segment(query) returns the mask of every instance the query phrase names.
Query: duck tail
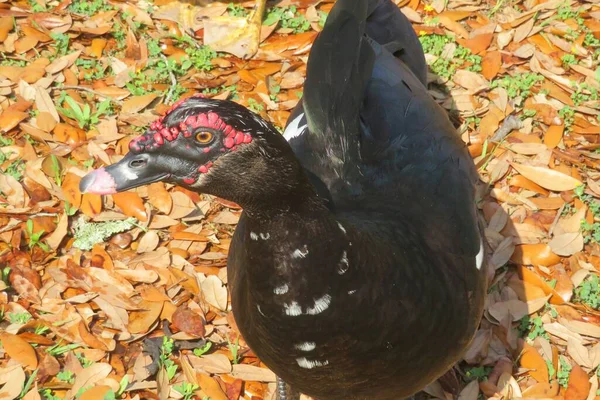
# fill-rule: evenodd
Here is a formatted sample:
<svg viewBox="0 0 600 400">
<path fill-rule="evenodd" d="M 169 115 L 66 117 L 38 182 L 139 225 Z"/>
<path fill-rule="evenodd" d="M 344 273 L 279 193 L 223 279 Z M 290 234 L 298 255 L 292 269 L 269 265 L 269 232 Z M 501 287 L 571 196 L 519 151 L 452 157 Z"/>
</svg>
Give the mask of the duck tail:
<svg viewBox="0 0 600 400">
<path fill-rule="evenodd" d="M 313 44 L 307 66 L 307 74 L 303 99 L 303 103 L 310 134 L 310 139 L 325 147 L 330 162 L 338 176 L 347 175 L 347 167 L 352 164 L 356 164 L 359 154 L 360 125 L 359 114 L 366 87 L 370 79 L 375 59 L 375 53 L 365 33 L 368 14 L 368 0 L 338 0 L 330 12 L 323 30 Z"/>
<path fill-rule="evenodd" d="M 367 35 L 403 61 L 420 81 L 427 86 L 427 66 L 421 44 L 416 33 L 407 17 L 401 12 L 397 5 L 390 0 L 368 0 L 368 13 L 366 29 Z"/>
</svg>

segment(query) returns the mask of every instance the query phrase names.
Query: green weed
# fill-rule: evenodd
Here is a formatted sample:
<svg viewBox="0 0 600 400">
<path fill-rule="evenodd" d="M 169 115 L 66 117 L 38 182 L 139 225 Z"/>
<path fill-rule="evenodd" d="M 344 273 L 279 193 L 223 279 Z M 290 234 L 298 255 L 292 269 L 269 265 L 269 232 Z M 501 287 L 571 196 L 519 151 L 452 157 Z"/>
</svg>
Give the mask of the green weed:
<svg viewBox="0 0 600 400">
<path fill-rule="evenodd" d="M 595 274 L 591 274 L 588 278 L 581 283 L 578 287 L 574 289 L 575 295 L 575 301 L 586 305 L 596 310 L 600 309 L 600 280 L 599 276 Z"/>
<path fill-rule="evenodd" d="M 75 0 L 69 5 L 68 10 L 73 13 L 83 15 L 92 16 L 97 13 L 101 11 L 109 11 L 115 9 L 110 3 L 100 0 Z"/>
<path fill-rule="evenodd" d="M 204 346 L 203 346 L 199 348 L 195 348 L 193 351 L 194 355 L 198 356 L 199 357 L 207 353 L 212 347 L 212 342 L 208 341 L 207 341 Z"/>
<path fill-rule="evenodd" d="M 10 322 L 14 324 L 21 324 L 21 325 L 25 324 L 29 321 L 31 320 L 32 316 L 27 312 L 23 312 L 21 313 L 8 313 L 7 315 L 9 319 Z"/>
<path fill-rule="evenodd" d="M 187 382 L 182 382 L 181 384 L 172 386 L 174 387 L 172 388 L 183 396 L 183 400 L 190 400 L 194 397 L 194 392 L 199 389 L 198 385 Z"/>
<path fill-rule="evenodd" d="M 566 54 L 561 57 L 562 64 L 564 67 L 568 67 L 570 65 L 576 64 L 579 62 L 578 61 L 575 55 L 571 54 Z"/>
<path fill-rule="evenodd" d="M 71 371 L 62 370 L 64 371 L 60 371 L 56 376 L 57 379 L 64 382 L 71 383 L 71 385 L 74 381 L 74 373 Z"/>
<path fill-rule="evenodd" d="M 310 30 L 310 23 L 303 14 L 300 14 L 295 6 L 290 6 L 286 7 L 274 7 L 266 11 L 263 24 L 269 26 L 275 24 L 279 19 L 280 27 L 290 29 L 295 33 L 301 33 Z"/>
<path fill-rule="evenodd" d="M 44 252 L 50 252 L 50 247 L 46 244 L 41 241 L 41 238 L 45 232 L 41 230 L 38 232 L 33 233 L 33 221 L 29 218 L 26 223 L 26 229 L 28 236 L 28 245 L 30 250 L 37 246 L 41 248 Z"/>
<path fill-rule="evenodd" d="M 485 366 L 481 366 L 479 367 L 474 367 L 467 370 L 465 374 L 467 377 L 472 379 L 472 380 L 476 379 L 479 381 L 487 381 L 488 377 L 491 372 L 493 368 L 491 367 Z"/>
<path fill-rule="evenodd" d="M 559 356 L 559 367 L 556 375 L 558 383 L 565 388 L 567 388 L 569 380 L 570 373 L 572 369 L 572 367 L 568 362 L 563 356 Z"/>
<path fill-rule="evenodd" d="M 252 111 L 258 114 L 264 110 L 264 106 L 258 102 L 254 99 L 253 98 L 249 98 L 248 101 L 248 108 Z"/>
<path fill-rule="evenodd" d="M 525 336 L 531 341 L 538 337 L 549 339 L 548 333 L 544 330 L 542 318 L 538 316 L 532 319 L 529 315 L 527 315 L 521 319 L 518 328 L 521 338 Z"/>
<path fill-rule="evenodd" d="M 229 16 L 236 17 L 246 17 L 249 13 L 244 7 L 237 4 L 231 3 L 229 3 L 227 7 L 227 11 Z"/>
<path fill-rule="evenodd" d="M 500 87 L 506 89 L 509 98 L 514 98 L 518 96 L 525 98 L 530 95 L 530 90 L 537 84 L 545 80 L 541 74 L 527 72 L 527 73 L 516 74 L 513 76 L 505 76 L 501 78 L 493 80 L 491 83 L 491 88 Z"/>
<path fill-rule="evenodd" d="M 169 358 L 172 354 L 174 346 L 174 341 L 166 336 L 164 336 L 161 348 L 161 354 L 159 360 L 159 365 L 165 369 L 167 374 L 168 379 L 171 380 L 175 375 L 177 370 L 177 366 L 174 361 Z"/>
<path fill-rule="evenodd" d="M 57 107 L 57 109 L 63 113 L 67 117 L 76 121 L 81 129 L 86 129 L 97 124 L 101 116 L 106 115 L 110 115 L 112 112 L 110 99 L 106 99 L 99 103 L 95 112 L 93 114 L 89 104 L 86 102 L 82 108 L 73 98 L 66 94 L 64 101 L 68 104 L 70 108 Z"/>
</svg>

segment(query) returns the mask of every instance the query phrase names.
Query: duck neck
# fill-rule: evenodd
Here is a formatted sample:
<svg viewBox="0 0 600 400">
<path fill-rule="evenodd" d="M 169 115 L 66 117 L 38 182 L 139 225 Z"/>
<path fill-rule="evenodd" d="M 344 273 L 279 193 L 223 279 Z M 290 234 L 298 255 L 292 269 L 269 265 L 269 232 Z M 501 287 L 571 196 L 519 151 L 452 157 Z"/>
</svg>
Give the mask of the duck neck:
<svg viewBox="0 0 600 400">
<path fill-rule="evenodd" d="M 277 139 L 274 144 L 265 142 L 253 144 L 237 151 L 229 156 L 227 161 L 228 165 L 235 165 L 235 169 L 220 166 L 208 175 L 201 190 L 237 203 L 242 206 L 246 214 L 253 219 L 266 219 L 276 217 L 283 214 L 291 214 L 316 213 L 327 210 L 324 200 L 318 196 L 306 173 L 296 158 L 292 150 L 281 136 L 282 144 Z"/>
</svg>

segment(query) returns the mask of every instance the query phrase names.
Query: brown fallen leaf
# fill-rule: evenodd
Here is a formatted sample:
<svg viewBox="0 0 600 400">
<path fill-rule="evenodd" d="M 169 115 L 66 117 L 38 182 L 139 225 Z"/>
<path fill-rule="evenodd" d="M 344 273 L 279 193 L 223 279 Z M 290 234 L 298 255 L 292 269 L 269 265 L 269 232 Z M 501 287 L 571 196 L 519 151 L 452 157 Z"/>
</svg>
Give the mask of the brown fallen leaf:
<svg viewBox="0 0 600 400">
<path fill-rule="evenodd" d="M 3 374 L 3 379 L 6 383 L 4 385 L 0 390 L 0 398 L 4 400 L 10 400 L 17 399 L 21 393 L 22 389 L 24 386 L 26 377 L 22 367 L 16 367 Z"/>
<path fill-rule="evenodd" d="M 203 317 L 196 312 L 192 311 L 186 306 L 179 306 L 175 312 L 172 316 L 172 322 L 179 330 L 191 335 L 198 337 L 204 337 L 206 332 L 205 327 L 205 322 Z"/>
<path fill-rule="evenodd" d="M 38 364 L 38 361 L 36 353 L 34 349 L 27 341 L 16 335 L 4 332 L 5 333 L 0 333 L 0 341 L 2 345 L 9 357 L 27 367 L 33 369 L 37 368 Z"/>
<path fill-rule="evenodd" d="M 562 256 L 570 256 L 583 250 L 584 242 L 583 235 L 579 232 L 568 232 L 556 236 L 548 243 L 553 253 Z"/>
</svg>

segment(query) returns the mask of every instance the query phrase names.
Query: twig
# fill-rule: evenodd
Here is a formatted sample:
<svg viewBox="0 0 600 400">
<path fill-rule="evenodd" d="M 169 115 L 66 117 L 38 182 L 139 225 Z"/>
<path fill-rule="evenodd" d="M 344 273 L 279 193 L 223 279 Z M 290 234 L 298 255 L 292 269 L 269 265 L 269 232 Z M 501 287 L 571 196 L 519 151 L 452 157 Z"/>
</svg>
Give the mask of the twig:
<svg viewBox="0 0 600 400">
<path fill-rule="evenodd" d="M 52 87 L 49 89 L 54 90 L 76 90 L 85 91 L 91 93 L 100 97 L 108 99 L 115 103 L 121 106 L 123 102 L 110 96 L 106 95 L 95 90 L 84 86 L 70 85 L 63 85 L 65 86 L 56 87 Z"/>
<path fill-rule="evenodd" d="M 161 57 L 162 57 L 166 64 L 167 70 L 169 74 L 171 81 L 171 87 L 170 87 L 165 100 L 165 104 L 169 103 L 173 95 L 177 85 L 177 80 L 173 72 L 169 66 L 167 57 L 164 54 L 160 53 Z"/>
</svg>

